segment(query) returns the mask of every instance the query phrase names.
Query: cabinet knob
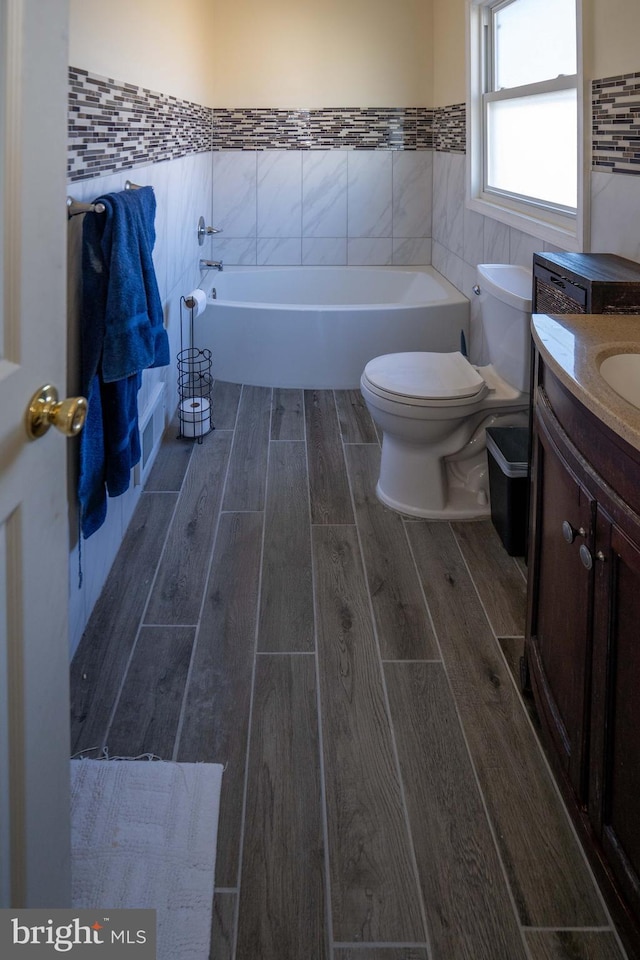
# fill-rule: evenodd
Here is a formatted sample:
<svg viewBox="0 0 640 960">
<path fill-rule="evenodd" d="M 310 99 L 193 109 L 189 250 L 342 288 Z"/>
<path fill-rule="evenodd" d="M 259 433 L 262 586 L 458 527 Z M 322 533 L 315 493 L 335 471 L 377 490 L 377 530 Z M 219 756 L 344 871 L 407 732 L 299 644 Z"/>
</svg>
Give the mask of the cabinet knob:
<svg viewBox="0 0 640 960">
<path fill-rule="evenodd" d="M 576 536 L 586 537 L 586 530 L 582 527 L 575 529 L 569 521 L 565 520 L 562 524 L 562 535 L 565 541 L 570 544 L 574 542 Z"/>
<path fill-rule="evenodd" d="M 592 569 L 593 563 L 593 556 L 585 544 L 580 546 L 579 553 L 580 559 L 584 567 L 588 570 Z"/>
</svg>

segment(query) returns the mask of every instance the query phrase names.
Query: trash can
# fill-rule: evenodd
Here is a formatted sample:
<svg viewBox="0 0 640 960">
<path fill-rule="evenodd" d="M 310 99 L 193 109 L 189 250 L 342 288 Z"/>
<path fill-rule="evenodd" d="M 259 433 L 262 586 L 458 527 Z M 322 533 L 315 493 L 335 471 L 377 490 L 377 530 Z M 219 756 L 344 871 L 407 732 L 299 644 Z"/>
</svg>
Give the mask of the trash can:
<svg viewBox="0 0 640 960">
<path fill-rule="evenodd" d="M 486 442 L 488 459 L 491 513 L 492 522 L 510 556 L 523 556 L 525 552 L 529 486 L 528 479 L 528 458 L 529 432 L 526 427 L 491 427 L 486 429 Z"/>
</svg>

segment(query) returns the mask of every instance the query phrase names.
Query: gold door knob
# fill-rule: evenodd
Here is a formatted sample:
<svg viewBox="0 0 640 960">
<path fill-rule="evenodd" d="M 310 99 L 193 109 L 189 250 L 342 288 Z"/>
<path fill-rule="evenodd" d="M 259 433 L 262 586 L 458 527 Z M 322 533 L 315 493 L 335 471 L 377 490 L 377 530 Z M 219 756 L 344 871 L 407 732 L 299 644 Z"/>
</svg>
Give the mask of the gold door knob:
<svg viewBox="0 0 640 960">
<path fill-rule="evenodd" d="M 36 439 L 44 435 L 52 425 L 67 437 L 72 437 L 79 433 L 84 425 L 87 409 L 87 400 L 83 397 L 73 397 L 59 402 L 57 389 L 51 385 L 45 385 L 36 392 L 31 399 L 26 416 L 26 425 L 27 433 L 30 439 Z"/>
</svg>

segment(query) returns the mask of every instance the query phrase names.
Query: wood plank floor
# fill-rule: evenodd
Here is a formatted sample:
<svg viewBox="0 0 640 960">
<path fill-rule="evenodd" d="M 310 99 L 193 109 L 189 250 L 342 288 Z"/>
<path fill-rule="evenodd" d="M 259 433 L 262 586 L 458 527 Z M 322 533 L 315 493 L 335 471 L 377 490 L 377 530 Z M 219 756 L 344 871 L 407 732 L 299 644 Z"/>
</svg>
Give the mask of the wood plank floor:
<svg viewBox="0 0 640 960">
<path fill-rule="evenodd" d="M 212 928 L 211 960 L 622 960 L 625 956 L 575 838 L 538 744 L 530 706 L 520 698 L 515 677 L 524 628 L 525 578 L 523 563 L 507 556 L 490 522 L 429 523 L 401 517 L 382 506 L 373 495 L 380 454 L 377 435 L 358 391 L 275 390 L 217 382 L 213 394 L 215 431 L 200 444 L 177 439 L 169 430 L 126 538 L 71 668 L 72 752 L 131 756 L 149 752 L 176 761 L 224 763 Z"/>
</svg>

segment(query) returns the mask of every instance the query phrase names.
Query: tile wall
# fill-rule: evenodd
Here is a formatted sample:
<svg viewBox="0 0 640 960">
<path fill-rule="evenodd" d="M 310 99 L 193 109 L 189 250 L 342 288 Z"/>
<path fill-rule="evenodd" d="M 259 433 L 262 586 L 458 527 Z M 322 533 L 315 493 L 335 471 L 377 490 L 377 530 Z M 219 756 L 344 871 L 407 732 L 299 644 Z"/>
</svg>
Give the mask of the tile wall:
<svg viewBox="0 0 640 960">
<path fill-rule="evenodd" d="M 472 292 L 477 264 L 483 262 L 506 262 L 530 265 L 533 252 L 558 249 L 523 232 L 487 218 L 465 208 L 465 147 L 462 138 L 454 139 L 453 127 L 462 128 L 460 117 L 464 115 L 464 105 L 457 105 L 436 113 L 434 124 L 432 265 L 468 297 L 471 303 L 471 335 L 470 354 L 476 363 L 486 362 L 484 345 L 478 335 L 476 300 Z M 592 87 L 593 143 L 589 196 L 590 202 L 590 249 L 594 252 L 611 252 L 640 262 L 640 124 L 640 72 L 593 81 Z M 441 147 L 448 142 L 455 145 L 445 153 Z"/>
<path fill-rule="evenodd" d="M 214 256 L 229 264 L 258 265 L 301 265 L 424 264 L 431 260 L 432 151 L 379 150 L 312 150 L 219 151 L 213 153 L 213 222 L 223 233 L 212 240 Z"/>
<path fill-rule="evenodd" d="M 640 73 L 632 73 L 594 81 L 592 87 L 593 127 L 593 149 L 591 183 L 591 248 L 595 251 L 616 253 L 640 262 L 640 232 L 637 227 L 640 220 Z"/>
<path fill-rule="evenodd" d="M 157 403 L 163 405 L 165 422 L 177 405 L 175 356 L 180 348 L 180 298 L 199 284 L 202 276 L 198 268 L 198 257 L 211 257 L 210 240 L 200 247 L 197 240 L 197 225 L 200 214 L 210 223 L 211 216 L 212 167 L 210 151 L 184 153 L 184 147 L 176 139 L 173 148 L 178 155 L 173 158 L 158 157 L 157 162 L 142 161 L 133 168 L 127 162 L 117 172 L 91 176 L 77 176 L 81 167 L 71 167 L 68 194 L 78 200 L 91 201 L 105 193 L 122 190 L 128 178 L 140 185 L 153 185 L 157 204 L 154 261 L 170 343 L 172 361 L 170 366 L 144 371 L 142 387 L 139 394 L 139 410 L 142 423 Z M 136 470 L 129 490 L 121 497 L 109 499 L 106 523 L 90 539 L 78 542 L 75 509 L 75 459 L 71 451 L 70 478 L 70 591 L 69 606 L 71 655 L 75 650 L 96 601 L 101 591 L 136 505 L 147 471 L 140 477 Z M 69 276 L 69 343 L 70 395 L 74 393 L 73 371 L 78 369 L 77 343 L 82 215 L 69 220 L 68 272 Z M 112 164 L 111 147 L 107 146 L 101 160 L 105 164 Z M 82 569 L 82 584 L 78 575 Z"/>
</svg>

